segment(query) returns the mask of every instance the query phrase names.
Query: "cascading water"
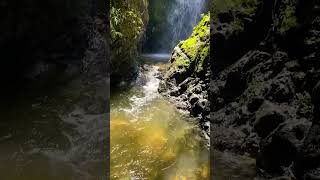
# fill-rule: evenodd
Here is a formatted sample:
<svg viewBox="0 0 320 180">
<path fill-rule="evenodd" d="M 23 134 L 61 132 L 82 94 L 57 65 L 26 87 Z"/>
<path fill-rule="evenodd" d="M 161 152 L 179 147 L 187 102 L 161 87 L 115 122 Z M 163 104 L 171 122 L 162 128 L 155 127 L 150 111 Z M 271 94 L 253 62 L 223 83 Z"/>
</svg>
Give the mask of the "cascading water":
<svg viewBox="0 0 320 180">
<path fill-rule="evenodd" d="M 156 53 L 161 54 L 166 54 L 170 53 L 180 40 L 184 40 L 188 38 L 191 34 L 195 25 L 199 22 L 201 18 L 201 14 L 207 12 L 208 8 L 209 0 L 150 0 L 149 9 L 150 19 L 147 28 L 146 37 L 146 41 L 143 47 L 143 52 L 146 53 L 152 54 Z"/>
<path fill-rule="evenodd" d="M 168 16 L 168 24 L 169 26 L 167 35 L 170 40 L 171 40 L 169 45 L 168 46 L 170 52 L 177 44 L 178 44 L 179 40 L 183 40 L 190 36 L 192 32 L 194 26 L 197 24 L 201 17 L 201 15 L 205 10 L 206 0 L 175 0 L 175 3 Z"/>
</svg>

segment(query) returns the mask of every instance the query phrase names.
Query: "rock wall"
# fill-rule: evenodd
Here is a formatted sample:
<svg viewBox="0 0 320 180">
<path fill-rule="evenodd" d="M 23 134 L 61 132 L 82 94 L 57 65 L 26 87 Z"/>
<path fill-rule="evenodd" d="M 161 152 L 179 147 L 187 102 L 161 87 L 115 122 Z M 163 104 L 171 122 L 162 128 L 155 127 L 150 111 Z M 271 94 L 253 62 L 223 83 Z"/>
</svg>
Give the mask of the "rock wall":
<svg viewBox="0 0 320 180">
<path fill-rule="evenodd" d="M 210 44 L 210 15 L 208 14 L 203 16 L 201 22 L 195 27 L 193 32 L 189 39 L 180 42 L 174 49 L 171 55 L 169 68 L 167 69 L 159 86 L 159 92 L 177 104 L 178 108 L 189 111 L 192 116 L 197 118 L 199 123 L 207 133 L 209 136 L 209 122 L 210 104 L 208 100 L 208 93 L 210 77 L 210 64 L 209 60 Z"/>
<path fill-rule="evenodd" d="M 125 1 L 111 0 L 111 17 L 110 21 L 111 27 L 111 80 L 112 86 L 124 86 L 129 84 L 136 77 L 138 69 L 136 60 L 138 55 L 138 47 L 141 46 L 142 38 L 145 32 L 149 17 L 148 12 L 148 0 L 133 0 Z"/>
<path fill-rule="evenodd" d="M 41 80 L 47 82 L 51 81 L 52 79 L 56 80 L 62 74 L 69 76 L 79 73 L 84 69 L 88 69 L 88 66 L 95 63 L 87 63 L 84 57 L 88 57 L 87 53 L 92 47 L 92 41 L 99 41 L 99 48 L 100 53 L 106 53 L 107 43 L 103 37 L 99 34 L 107 32 L 108 23 L 106 23 L 107 8 L 103 6 L 101 0 L 68 0 L 70 1 L 53 0 L 43 1 L 39 0 L 29 1 L 5 0 L 0 3 L 0 13 L 1 17 L 0 26 L 1 31 L 0 40 L 1 57 L 0 78 L 4 84 L 2 90 L 8 87 L 9 92 L 13 89 L 18 90 L 23 89 L 23 85 L 35 81 Z M 106 75 L 107 55 L 104 54 L 104 61 L 102 62 L 103 66 L 97 66 L 96 71 L 103 71 Z M 99 23 L 95 23 L 97 19 L 103 20 L 104 30 L 97 29 Z M 94 57 L 92 61 L 97 61 Z"/>
<path fill-rule="evenodd" d="M 320 63 L 319 58 L 320 18 L 318 1 L 286 0 L 282 1 L 256 0 L 218 0 L 213 2 L 212 29 L 211 39 L 212 47 L 212 81 L 210 90 L 211 112 L 211 142 L 213 147 L 221 151 L 227 151 L 250 156 L 256 158 L 258 176 L 267 178 L 302 179 L 320 179 L 319 115 L 320 111 L 319 106 Z"/>
</svg>

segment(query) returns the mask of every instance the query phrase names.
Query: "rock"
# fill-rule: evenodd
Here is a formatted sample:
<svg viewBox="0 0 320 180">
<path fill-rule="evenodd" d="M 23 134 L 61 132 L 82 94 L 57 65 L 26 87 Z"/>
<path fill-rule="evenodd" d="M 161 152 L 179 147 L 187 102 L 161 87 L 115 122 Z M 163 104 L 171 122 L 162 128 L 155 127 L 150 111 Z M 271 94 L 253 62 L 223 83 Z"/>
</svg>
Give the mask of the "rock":
<svg viewBox="0 0 320 180">
<path fill-rule="evenodd" d="M 254 112 L 258 110 L 263 103 L 264 102 L 264 98 L 262 97 L 255 97 L 250 101 L 249 101 L 248 105 L 248 109 L 250 112 Z"/>
<path fill-rule="evenodd" d="M 189 101 L 191 105 L 195 104 L 199 99 L 199 97 L 197 95 L 193 94 L 189 97 Z"/>
<path fill-rule="evenodd" d="M 192 109 L 191 114 L 194 116 L 196 116 L 202 113 L 204 110 L 206 106 L 207 102 L 207 100 L 203 99 L 202 99 L 198 101 L 192 105 Z"/>
<path fill-rule="evenodd" d="M 210 47 L 209 37 L 210 33 L 210 23 L 209 14 L 202 16 L 202 19 L 195 28 L 191 36 L 186 40 L 179 43 L 174 49 L 171 57 L 169 61 L 170 65 L 168 69 L 164 74 L 163 78 L 160 83 L 158 90 L 161 94 L 173 101 L 178 109 L 188 110 L 193 117 L 196 118 L 200 127 L 204 127 L 207 134 L 209 134 L 209 127 L 204 125 L 204 124 L 209 122 L 208 116 L 210 112 L 210 104 L 208 100 L 209 81 L 211 76 L 209 59 Z"/>
<path fill-rule="evenodd" d="M 281 108 L 271 103 L 266 103 L 260 107 L 256 114 L 256 119 L 254 123 L 254 128 L 257 132 L 260 137 L 264 138 L 268 135 L 274 130 L 283 122 L 284 122 L 286 118 L 284 114 L 280 111 L 282 109 Z"/>
<path fill-rule="evenodd" d="M 257 179 L 315 179 L 319 178 L 320 156 L 320 124 L 320 68 L 319 37 L 320 17 L 318 13 L 319 2 L 313 1 L 302 3 L 298 0 L 286 1 L 239 1 L 228 4 L 218 0 L 213 2 L 212 31 L 210 38 L 214 44 L 211 54 L 212 72 L 209 95 L 211 103 L 211 132 L 212 146 L 216 149 L 237 154 L 247 154 L 255 158 L 257 163 Z M 212 172 L 218 171 L 213 167 Z"/>
<path fill-rule="evenodd" d="M 283 74 L 271 83 L 270 95 L 275 101 L 280 102 L 287 102 L 292 99 L 295 93 L 294 90 L 295 89 L 292 81 L 290 77 L 289 78 L 290 74 Z"/>
<path fill-rule="evenodd" d="M 313 169 L 308 171 L 304 177 L 304 179 L 309 180 L 320 180 L 320 166 L 319 168 Z"/>
</svg>

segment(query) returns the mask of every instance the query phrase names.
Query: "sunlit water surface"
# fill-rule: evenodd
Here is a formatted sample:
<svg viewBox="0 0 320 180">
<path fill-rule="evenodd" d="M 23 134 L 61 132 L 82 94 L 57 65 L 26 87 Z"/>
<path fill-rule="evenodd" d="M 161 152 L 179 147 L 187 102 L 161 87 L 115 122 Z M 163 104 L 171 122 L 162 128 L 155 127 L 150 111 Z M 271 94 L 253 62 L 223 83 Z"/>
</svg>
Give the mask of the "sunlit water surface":
<svg viewBox="0 0 320 180">
<path fill-rule="evenodd" d="M 164 55 L 157 55 L 153 56 L 149 54 L 143 58 L 151 65 L 143 72 L 139 76 L 137 85 L 125 91 L 111 93 L 111 118 L 110 127 L 111 133 L 110 137 L 111 141 L 110 147 L 111 155 L 111 179 L 157 179 L 162 180 L 181 179 L 200 180 L 209 179 L 209 157 L 207 148 L 199 130 L 196 125 L 187 120 L 188 118 L 177 111 L 174 106 L 158 94 L 158 90 L 159 79 L 156 78 L 159 72 L 159 68 L 163 66 L 163 62 L 168 61 L 168 56 Z"/>
</svg>

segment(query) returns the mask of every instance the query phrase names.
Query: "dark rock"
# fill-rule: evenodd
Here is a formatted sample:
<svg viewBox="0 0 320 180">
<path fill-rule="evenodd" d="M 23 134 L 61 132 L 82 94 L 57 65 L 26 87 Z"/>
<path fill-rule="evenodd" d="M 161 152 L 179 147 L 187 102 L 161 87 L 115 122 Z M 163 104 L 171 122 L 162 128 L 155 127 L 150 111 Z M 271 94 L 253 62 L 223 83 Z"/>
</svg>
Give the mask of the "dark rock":
<svg viewBox="0 0 320 180">
<path fill-rule="evenodd" d="M 197 95 L 193 94 L 189 97 L 189 101 L 191 105 L 192 105 L 198 101 L 199 99 L 199 97 Z"/>
<path fill-rule="evenodd" d="M 295 157 L 296 157 L 297 150 L 295 146 L 292 143 L 282 136 L 278 135 L 273 136 L 267 140 L 262 141 L 262 144 L 260 145 L 261 149 L 262 149 L 258 155 L 257 160 L 257 165 L 262 168 L 266 170 L 270 173 L 283 173 L 282 166 L 287 167 L 293 162 Z"/>
<path fill-rule="evenodd" d="M 202 99 L 196 102 L 196 103 L 192 105 L 192 109 L 191 114 L 194 116 L 196 116 L 202 113 L 206 107 L 207 103 L 207 100 Z"/>
<path fill-rule="evenodd" d="M 211 130 L 212 146 L 216 149 L 241 154 L 248 154 L 257 159 L 257 179 L 319 179 L 320 155 L 320 73 L 319 48 L 320 28 L 319 1 L 313 1 L 303 2 L 298 0 L 286 1 L 249 1 L 237 1 L 237 8 L 227 3 L 221 8 L 222 1 L 213 1 L 214 10 L 213 15 L 211 40 L 214 44 L 211 52 L 212 72 L 209 96 L 211 103 Z M 288 13 L 288 9 L 292 9 L 292 13 Z M 213 166 L 212 172 L 216 171 Z"/>
<path fill-rule="evenodd" d="M 173 90 L 169 92 L 170 96 L 175 96 L 176 97 L 180 95 L 180 93 L 178 89 L 173 89 Z"/>
<path fill-rule="evenodd" d="M 226 83 L 224 90 L 224 96 L 227 101 L 231 101 L 236 97 L 240 95 L 246 87 L 246 82 L 242 75 L 240 71 L 232 71 L 228 74 L 227 78 Z"/>
<path fill-rule="evenodd" d="M 271 85 L 270 94 L 270 95 L 275 101 L 280 102 L 287 102 L 292 99 L 295 93 L 295 89 L 292 81 L 289 75 L 290 74 L 283 74 L 276 78 Z"/>
<path fill-rule="evenodd" d="M 264 98 L 260 97 L 255 97 L 250 101 L 249 101 L 248 105 L 248 109 L 250 112 L 254 112 L 258 110 L 263 103 L 264 102 Z"/>
<path fill-rule="evenodd" d="M 222 23 L 226 23 L 230 22 L 234 20 L 234 18 L 232 14 L 232 12 L 226 12 L 224 13 L 220 13 L 218 16 L 219 21 Z"/>
<path fill-rule="evenodd" d="M 256 114 L 256 119 L 254 123 L 254 128 L 257 132 L 259 136 L 263 138 L 270 134 L 270 133 L 278 127 L 281 123 L 285 121 L 286 118 L 284 114 L 281 112 L 279 107 L 273 104 L 269 103 L 266 103 L 260 107 Z"/>
<path fill-rule="evenodd" d="M 315 169 L 307 171 L 304 177 L 305 180 L 320 180 L 320 168 Z"/>
</svg>

